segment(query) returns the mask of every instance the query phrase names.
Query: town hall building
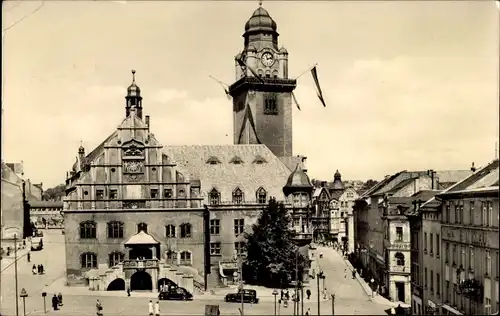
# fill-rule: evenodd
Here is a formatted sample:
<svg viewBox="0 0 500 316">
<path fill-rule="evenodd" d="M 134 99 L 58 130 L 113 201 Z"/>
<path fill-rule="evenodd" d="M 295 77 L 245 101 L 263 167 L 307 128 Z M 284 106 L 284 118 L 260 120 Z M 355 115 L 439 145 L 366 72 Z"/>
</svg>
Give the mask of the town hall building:
<svg viewBox="0 0 500 316">
<path fill-rule="evenodd" d="M 125 119 L 98 147 L 87 153 L 82 145 L 78 150 L 78 158 L 66 180 L 67 194 L 64 204 L 67 279 L 69 285 L 83 285 L 95 290 L 157 290 L 163 285 L 174 283 L 190 291 L 225 286 L 238 281 L 238 263 L 245 255 L 245 232 L 249 232 L 271 196 L 285 202 L 292 215 L 294 229 L 299 233 L 300 245 L 308 244 L 312 236 L 309 214 L 312 187 L 306 173 L 305 157 L 292 155 L 292 93 L 297 81 L 288 78 L 288 54 L 285 48 L 278 48 L 277 25 L 260 5 L 245 25 L 244 50 L 236 57 L 244 59 L 244 67 L 237 63 L 236 82 L 228 89 L 233 98 L 234 128 L 234 145 L 209 145 L 175 146 L 164 145 L 150 132 L 150 116 L 143 116 L 143 100 L 140 89 L 135 81 L 135 71 L 125 99 Z"/>
</svg>

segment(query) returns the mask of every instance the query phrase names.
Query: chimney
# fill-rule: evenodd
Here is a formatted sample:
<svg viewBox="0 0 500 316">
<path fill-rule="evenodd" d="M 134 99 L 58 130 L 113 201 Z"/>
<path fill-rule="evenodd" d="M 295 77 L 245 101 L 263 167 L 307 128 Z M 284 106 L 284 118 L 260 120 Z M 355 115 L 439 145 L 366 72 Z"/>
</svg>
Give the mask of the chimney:
<svg viewBox="0 0 500 316">
<path fill-rule="evenodd" d="M 150 129 L 150 117 L 151 116 L 147 115 L 145 117 L 145 122 L 149 132 Z"/>
<path fill-rule="evenodd" d="M 435 171 L 432 169 L 428 171 L 430 173 L 431 179 L 431 190 L 434 190 L 435 188 Z"/>
<path fill-rule="evenodd" d="M 384 179 L 385 178 L 386 179 L 390 177 L 390 175 L 385 175 Z"/>
<path fill-rule="evenodd" d="M 476 167 L 475 166 L 473 161 L 470 169 L 473 173 L 474 172 L 476 171 Z"/>
</svg>

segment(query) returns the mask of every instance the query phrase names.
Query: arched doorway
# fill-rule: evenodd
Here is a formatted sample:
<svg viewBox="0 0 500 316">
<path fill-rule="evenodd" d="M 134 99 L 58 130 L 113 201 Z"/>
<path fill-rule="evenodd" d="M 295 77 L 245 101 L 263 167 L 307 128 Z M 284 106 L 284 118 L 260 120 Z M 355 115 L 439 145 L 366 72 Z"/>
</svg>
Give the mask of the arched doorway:
<svg viewBox="0 0 500 316">
<path fill-rule="evenodd" d="M 179 286 L 174 282 L 171 280 L 167 278 L 162 278 L 158 280 L 157 288 L 160 289 L 161 289 L 163 285 L 164 288 L 170 286 L 171 288 L 175 288 Z"/>
<path fill-rule="evenodd" d="M 131 276 L 130 287 L 131 291 L 144 290 L 142 291 L 152 290 L 152 279 L 149 273 L 148 273 L 144 271 L 138 271 Z"/>
<path fill-rule="evenodd" d="M 117 278 L 110 283 L 107 288 L 107 291 L 124 291 L 125 289 L 125 282 L 123 279 L 119 278 Z"/>
</svg>

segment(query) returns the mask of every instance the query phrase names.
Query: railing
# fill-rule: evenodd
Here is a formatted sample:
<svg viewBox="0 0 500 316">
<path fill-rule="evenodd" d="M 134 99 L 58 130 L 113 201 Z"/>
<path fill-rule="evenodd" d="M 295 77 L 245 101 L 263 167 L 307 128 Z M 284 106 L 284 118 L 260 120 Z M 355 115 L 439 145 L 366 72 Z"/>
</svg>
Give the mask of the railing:
<svg viewBox="0 0 500 316">
<path fill-rule="evenodd" d="M 395 272 L 399 273 L 403 272 L 406 273 L 410 273 L 410 269 L 405 266 L 393 265 L 394 266 L 390 266 L 390 272 Z"/>
<path fill-rule="evenodd" d="M 193 279 L 193 284 L 194 288 L 198 290 L 203 292 L 205 290 L 205 286 L 204 284 Z"/>
<path fill-rule="evenodd" d="M 159 260 L 157 259 L 148 259 L 140 260 L 128 259 L 123 261 L 123 268 L 126 269 L 158 269 L 159 267 Z"/>
</svg>

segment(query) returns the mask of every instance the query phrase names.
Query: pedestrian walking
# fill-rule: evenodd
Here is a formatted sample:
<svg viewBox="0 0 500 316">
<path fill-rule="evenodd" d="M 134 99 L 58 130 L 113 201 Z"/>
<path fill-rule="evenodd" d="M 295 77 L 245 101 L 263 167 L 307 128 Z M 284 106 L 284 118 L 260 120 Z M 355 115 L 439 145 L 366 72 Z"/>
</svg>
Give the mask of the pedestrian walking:
<svg viewBox="0 0 500 316">
<path fill-rule="evenodd" d="M 37 268 L 35 264 L 33 264 L 32 271 L 33 275 L 36 275 L 37 273 Z"/>
<path fill-rule="evenodd" d="M 29 259 L 31 259 L 30 252 L 28 252 L 27 255 L 27 261 L 29 264 L 31 260 Z"/>
<path fill-rule="evenodd" d="M 102 316 L 103 314 L 102 312 L 103 308 L 101 303 L 98 298 L 96 304 L 96 312 L 97 316 Z"/>
<path fill-rule="evenodd" d="M 41 274 L 41 266 L 39 263 L 37 266 L 37 273 L 40 274 Z"/>
<path fill-rule="evenodd" d="M 58 304 L 59 306 L 63 306 L 63 301 L 62 301 L 63 299 L 62 294 L 60 291 L 58 294 Z"/>
<path fill-rule="evenodd" d="M 150 302 L 148 304 L 149 316 L 154 316 L 154 309 L 153 304 L 151 299 Z"/>
<path fill-rule="evenodd" d="M 130 297 L 131 296 L 130 292 L 131 294 L 130 288 L 127 288 L 127 296 Z"/>
<path fill-rule="evenodd" d="M 282 288 L 281 290 L 281 300 L 285 299 L 284 298 L 284 292 Z"/>
<path fill-rule="evenodd" d="M 311 290 L 309 289 L 306 290 L 307 299 L 310 300 L 311 292 Z"/>
<path fill-rule="evenodd" d="M 345 268 L 344 273 L 344 278 L 348 277 L 347 276 L 347 268 Z"/>
<path fill-rule="evenodd" d="M 58 299 L 55 293 L 52 298 L 52 306 L 54 311 L 57 310 L 58 310 Z"/>
<path fill-rule="evenodd" d="M 154 308 L 155 316 L 160 316 L 160 307 L 159 302 L 158 300 L 155 304 Z"/>
<path fill-rule="evenodd" d="M 352 279 L 355 279 L 356 275 L 356 270 L 353 269 L 352 272 Z"/>
<path fill-rule="evenodd" d="M 43 264 L 40 264 L 40 270 L 41 272 L 39 273 L 44 274 L 44 268 Z"/>
<path fill-rule="evenodd" d="M 310 314 L 310 308 L 308 308 L 305 314 L 307 316 L 311 315 Z"/>
</svg>

